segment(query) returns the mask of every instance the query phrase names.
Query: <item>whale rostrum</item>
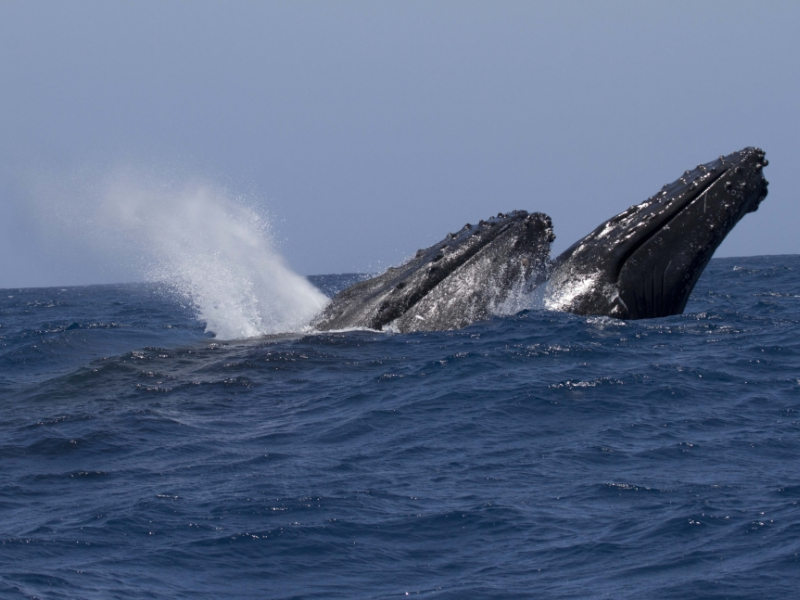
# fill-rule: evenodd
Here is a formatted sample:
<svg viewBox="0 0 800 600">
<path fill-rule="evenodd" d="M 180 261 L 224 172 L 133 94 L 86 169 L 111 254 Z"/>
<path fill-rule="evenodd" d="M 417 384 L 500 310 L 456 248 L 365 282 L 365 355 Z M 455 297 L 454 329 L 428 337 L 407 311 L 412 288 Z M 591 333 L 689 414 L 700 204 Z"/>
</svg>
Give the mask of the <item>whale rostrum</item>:
<svg viewBox="0 0 800 600">
<path fill-rule="evenodd" d="M 544 214 L 513 211 L 464 228 L 378 276 L 360 282 L 338 293 L 311 325 L 320 331 L 353 328 L 389 329 L 400 332 L 443 330 L 460 328 L 500 312 L 511 296 L 546 289 L 548 307 L 584 315 L 602 315 L 624 319 L 654 318 L 682 313 L 696 282 L 719 244 L 745 214 L 756 210 L 766 196 L 768 183 L 762 173 L 768 163 L 762 149 L 746 148 L 692 169 L 651 197 L 608 220 L 551 261 L 550 245 L 554 238 L 551 219 Z"/>
</svg>

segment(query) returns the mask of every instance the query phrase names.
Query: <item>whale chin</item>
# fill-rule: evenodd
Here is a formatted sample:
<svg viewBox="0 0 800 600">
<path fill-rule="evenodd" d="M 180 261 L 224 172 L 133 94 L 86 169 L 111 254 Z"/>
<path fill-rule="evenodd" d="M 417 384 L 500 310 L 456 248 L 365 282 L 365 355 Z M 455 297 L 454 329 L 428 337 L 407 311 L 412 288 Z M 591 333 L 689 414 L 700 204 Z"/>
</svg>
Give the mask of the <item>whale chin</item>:
<svg viewBox="0 0 800 600">
<path fill-rule="evenodd" d="M 661 317 L 682 313 L 697 281 L 719 244 L 746 213 L 755 211 L 766 196 L 768 184 L 762 173 L 767 163 L 762 149 L 746 148 L 690 170 L 655 195 L 606 221 L 550 262 L 550 243 L 555 239 L 550 218 L 544 214 L 513 211 L 464 228 L 380 275 L 356 284 L 338 293 L 311 325 L 319 330 L 363 328 L 404 332 L 460 328 L 498 313 L 514 294 L 529 294 L 535 290 L 548 308 L 585 315 L 601 315 L 623 319 L 637 319 Z"/>
</svg>

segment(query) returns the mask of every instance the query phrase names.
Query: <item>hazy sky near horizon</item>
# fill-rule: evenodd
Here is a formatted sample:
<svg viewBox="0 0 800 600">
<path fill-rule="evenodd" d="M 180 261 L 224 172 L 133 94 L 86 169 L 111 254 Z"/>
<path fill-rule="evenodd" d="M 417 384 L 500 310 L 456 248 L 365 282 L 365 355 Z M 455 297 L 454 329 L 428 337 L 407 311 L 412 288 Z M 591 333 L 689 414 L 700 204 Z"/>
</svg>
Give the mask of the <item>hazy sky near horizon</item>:
<svg viewBox="0 0 800 600">
<path fill-rule="evenodd" d="M 800 186 L 800 3 L 787 1 L 625 2 L 468 2 L 303 2 L 107 1 L 29 2 L 6 0 L 0 10 L 0 287 L 84 284 L 136 280 L 139 268 L 83 238 L 103 238 L 81 198 L 83 191 L 121 170 L 177 188 L 187 182 L 203 182 L 268 213 L 273 237 L 290 265 L 302 274 L 373 271 L 392 264 L 468 223 L 514 208 L 545 212 L 553 218 L 558 252 L 621 210 L 650 196 L 688 168 L 749 145 L 766 150 L 771 193 L 758 212 L 745 217 L 719 249 L 716 256 L 800 253 L 798 190 Z M 72 215 L 78 221 L 65 228 L 58 224 Z"/>
</svg>

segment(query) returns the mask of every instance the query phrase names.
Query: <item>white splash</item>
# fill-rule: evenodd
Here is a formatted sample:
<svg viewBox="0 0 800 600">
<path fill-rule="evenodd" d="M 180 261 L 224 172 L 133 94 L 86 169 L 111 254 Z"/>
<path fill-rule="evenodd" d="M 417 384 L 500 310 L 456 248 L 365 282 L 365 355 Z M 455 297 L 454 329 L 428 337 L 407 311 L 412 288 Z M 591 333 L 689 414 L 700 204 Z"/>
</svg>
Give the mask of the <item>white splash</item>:
<svg viewBox="0 0 800 600">
<path fill-rule="evenodd" d="M 565 276 L 556 274 L 547 283 L 544 287 L 543 294 L 544 307 L 549 310 L 560 311 L 568 310 L 568 309 L 576 299 L 586 293 L 597 285 L 598 274 L 590 274 Z"/>
<path fill-rule="evenodd" d="M 547 284 L 543 282 L 535 284 L 531 281 L 527 281 L 521 276 L 504 296 L 493 304 L 490 311 L 494 315 L 503 317 L 515 315 L 524 310 L 540 310 L 545 308 L 545 295 Z M 538 276 L 534 275 L 531 280 L 543 279 L 542 275 Z"/>
<path fill-rule="evenodd" d="M 325 305 L 328 299 L 303 277 L 291 271 L 272 244 L 268 220 L 253 208 L 235 200 L 222 190 L 206 184 L 185 185 L 179 188 L 154 185 L 152 181 L 142 182 L 129 173 L 109 178 L 105 185 L 98 213 L 99 220 L 106 228 L 119 233 L 140 253 L 145 277 L 151 280 L 164 281 L 191 303 L 208 330 L 221 339 L 240 339 L 282 332 L 300 331 Z"/>
<path fill-rule="evenodd" d="M 73 173 L 63 176 L 37 176 L 31 184 L 30 206 L 45 240 L 57 251 L 64 249 L 81 261 L 97 263 L 105 281 L 147 280 L 164 282 L 194 308 L 199 319 L 206 323 L 206 330 L 221 339 L 240 339 L 277 333 L 302 331 L 329 300 L 307 280 L 292 271 L 274 247 L 267 218 L 254 202 L 247 202 L 216 186 L 169 174 L 162 176 L 149 169 L 116 169 L 109 175 L 95 171 Z"/>
</svg>

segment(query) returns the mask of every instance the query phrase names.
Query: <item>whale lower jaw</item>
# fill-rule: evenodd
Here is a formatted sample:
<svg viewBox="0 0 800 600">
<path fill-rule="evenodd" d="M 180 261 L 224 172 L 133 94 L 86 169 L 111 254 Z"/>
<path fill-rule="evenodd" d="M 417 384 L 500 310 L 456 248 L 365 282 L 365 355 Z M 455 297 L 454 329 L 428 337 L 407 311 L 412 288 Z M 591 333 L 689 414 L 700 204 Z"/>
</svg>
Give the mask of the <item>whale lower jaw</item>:
<svg viewBox="0 0 800 600">
<path fill-rule="evenodd" d="M 433 246 L 418 251 L 414 257 L 378 276 L 356 284 L 339 293 L 312 324 L 318 331 L 362 327 L 380 330 L 387 329 L 403 332 L 460 328 L 478 320 L 485 319 L 516 289 L 539 282 L 549 263 L 550 245 L 554 238 L 550 218 L 540 213 L 512 211 L 473 225 L 469 224 Z"/>
</svg>

